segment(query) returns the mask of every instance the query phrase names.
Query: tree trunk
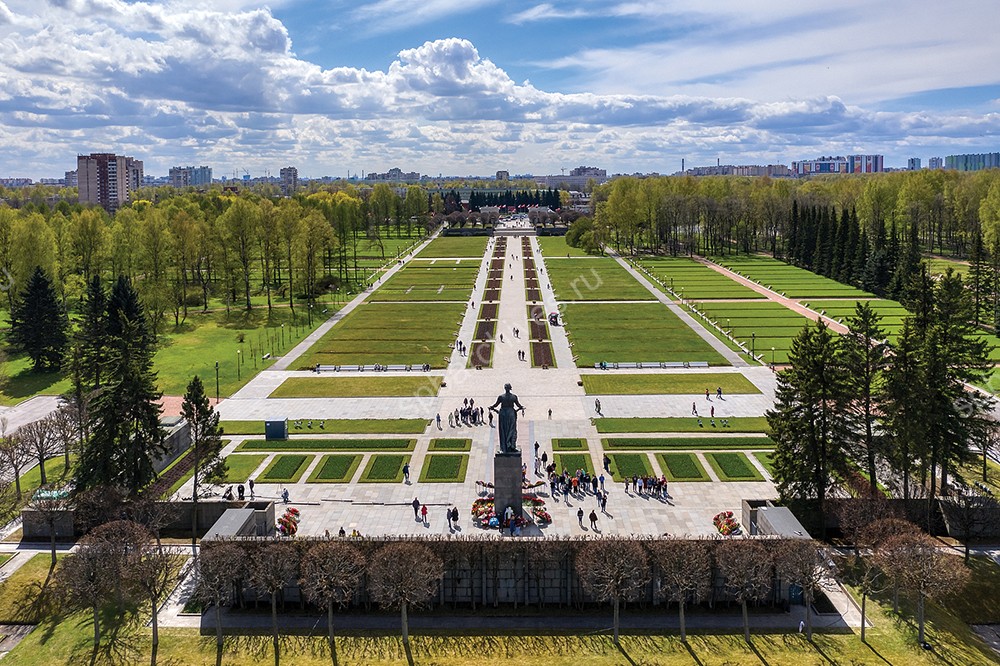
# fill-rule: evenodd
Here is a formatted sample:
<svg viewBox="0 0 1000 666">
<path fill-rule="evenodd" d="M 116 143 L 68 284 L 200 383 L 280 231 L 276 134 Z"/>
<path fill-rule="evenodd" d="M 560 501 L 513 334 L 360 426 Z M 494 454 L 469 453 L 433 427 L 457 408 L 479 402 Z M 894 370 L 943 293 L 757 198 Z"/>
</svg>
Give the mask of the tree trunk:
<svg viewBox="0 0 1000 666">
<path fill-rule="evenodd" d="M 333 603 L 331 600 L 328 604 L 327 615 L 328 613 L 328 638 L 331 657 L 333 665 L 337 666 L 337 657 L 334 637 L 333 612 Z"/>
<path fill-rule="evenodd" d="M 277 592 L 271 592 L 271 599 L 272 632 L 274 659 L 275 666 L 279 666 L 280 661 L 279 646 L 279 639 L 277 617 Z"/>
<path fill-rule="evenodd" d="M 917 616 L 918 614 L 918 644 L 923 644 L 925 640 L 925 620 L 924 613 L 925 605 L 923 593 L 918 593 Z"/>
<path fill-rule="evenodd" d="M 402 638 L 404 646 L 408 646 L 409 644 L 408 622 L 407 615 L 407 604 L 403 603 L 401 606 L 401 616 Z"/>
<path fill-rule="evenodd" d="M 686 643 L 686 627 L 685 608 L 685 604 L 682 598 L 679 604 L 679 614 L 680 634 L 682 643 Z"/>
<path fill-rule="evenodd" d="M 751 643 L 748 615 L 747 605 L 744 599 L 741 604 L 743 620 L 745 641 L 748 643 Z"/>
<path fill-rule="evenodd" d="M 158 646 L 158 608 L 155 598 L 151 598 L 151 603 L 152 639 L 151 662 L 151 666 L 155 666 Z"/>
<path fill-rule="evenodd" d="M 617 647 L 619 644 L 619 607 L 620 603 L 619 599 L 616 595 L 613 602 L 613 642 Z"/>
<path fill-rule="evenodd" d="M 47 485 L 47 480 L 45 468 L 45 459 L 44 455 L 40 455 L 39 458 L 40 480 L 41 487 Z"/>
<path fill-rule="evenodd" d="M 93 614 L 94 636 L 94 644 L 95 648 L 99 646 L 100 640 L 99 610 L 97 605 L 92 606 Z"/>
<path fill-rule="evenodd" d="M 50 531 L 51 564 L 51 568 L 54 569 L 57 563 L 56 548 L 56 537 L 54 524 L 50 523 L 49 527 Z"/>
<path fill-rule="evenodd" d="M 864 643 L 866 642 L 866 612 L 867 592 L 863 590 L 862 592 L 861 613 L 861 642 Z"/>
<path fill-rule="evenodd" d="M 807 640 L 812 641 L 812 621 L 811 608 L 813 599 L 813 595 L 811 591 L 808 591 L 805 598 L 806 606 L 806 618 Z"/>
<path fill-rule="evenodd" d="M 221 651 L 223 644 L 223 637 L 221 621 L 221 604 L 217 599 L 215 603 L 216 629 L 216 641 L 218 650 Z"/>
</svg>

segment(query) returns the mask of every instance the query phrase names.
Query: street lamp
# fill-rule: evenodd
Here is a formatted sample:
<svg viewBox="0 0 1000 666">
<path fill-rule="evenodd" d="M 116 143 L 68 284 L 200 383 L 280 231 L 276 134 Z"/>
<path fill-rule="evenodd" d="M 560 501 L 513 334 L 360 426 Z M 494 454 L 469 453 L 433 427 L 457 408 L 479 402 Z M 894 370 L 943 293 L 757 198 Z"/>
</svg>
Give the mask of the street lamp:
<svg viewBox="0 0 1000 666">
<path fill-rule="evenodd" d="M 732 336 L 731 319 L 727 318 L 727 326 L 728 334 L 731 338 Z"/>
<path fill-rule="evenodd" d="M 217 360 L 215 363 L 216 393 L 216 404 L 218 404 L 220 399 L 219 380 L 219 363 Z"/>
<path fill-rule="evenodd" d="M 281 341 L 282 349 L 284 349 L 284 335 L 285 325 L 283 322 L 281 325 Z"/>
<path fill-rule="evenodd" d="M 237 363 L 238 377 L 238 381 L 241 381 L 241 350 L 237 349 Z"/>
<path fill-rule="evenodd" d="M 771 347 L 771 364 L 772 370 L 774 369 L 775 361 L 774 362 L 775 347 Z"/>
<path fill-rule="evenodd" d="M 752 332 L 751 337 L 752 335 L 752 349 L 751 354 L 754 359 L 756 358 L 755 355 L 755 332 Z"/>
</svg>

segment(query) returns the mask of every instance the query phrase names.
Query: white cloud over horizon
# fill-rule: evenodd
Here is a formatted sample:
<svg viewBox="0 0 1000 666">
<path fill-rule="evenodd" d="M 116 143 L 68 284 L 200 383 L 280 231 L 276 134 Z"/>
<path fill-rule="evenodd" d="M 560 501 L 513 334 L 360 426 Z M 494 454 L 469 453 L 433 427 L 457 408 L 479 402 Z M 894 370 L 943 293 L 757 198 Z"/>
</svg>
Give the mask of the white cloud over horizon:
<svg viewBox="0 0 1000 666">
<path fill-rule="evenodd" d="M 699 57 L 694 48 L 701 28 L 672 38 L 591 49 L 567 43 L 563 56 L 535 64 L 539 71 L 572 71 L 577 75 L 562 90 L 516 81 L 470 39 L 450 36 L 408 45 L 382 67 L 324 66 L 296 54 L 293 34 L 271 9 L 235 0 L 208 11 L 190 0 L 159 3 L 112 0 L 55 0 L 41 4 L 19 0 L 0 1 L 0 176 L 52 177 L 74 167 L 76 153 L 111 149 L 145 159 L 148 173 L 161 174 L 178 163 L 210 164 L 218 175 L 244 168 L 260 171 L 295 163 L 305 176 L 401 168 L 429 173 L 491 173 L 500 167 L 517 172 L 551 173 L 578 163 L 599 164 L 613 171 L 675 171 L 684 156 L 690 165 L 723 159 L 737 163 L 779 162 L 857 150 L 895 155 L 980 151 L 1000 134 L 1000 108 L 882 110 L 880 102 L 938 88 L 1000 85 L 991 67 L 971 67 L 960 59 L 997 57 L 995 43 L 971 43 L 959 53 L 939 53 L 940 44 L 954 44 L 956 36 L 915 30 L 905 58 L 896 58 L 899 35 L 880 44 L 865 39 L 885 24 L 886 9 L 873 10 L 869 26 L 849 10 L 861 4 L 852 0 L 844 13 L 823 28 L 812 9 L 784 1 L 759 14 L 728 0 L 702 14 L 686 13 L 685 26 L 717 21 L 727 58 Z M 582 0 L 575 9 L 552 0 L 508 17 L 510 22 L 576 21 L 573 12 L 670 21 L 682 14 L 680 3 L 613 3 L 604 7 Z M 399 0 L 379 0 L 359 6 L 345 21 L 402 11 Z M 458 12 L 455 0 L 433 0 L 413 20 Z M 461 2 L 467 11 L 496 12 L 493 0 Z M 818 40 L 810 57 L 790 57 L 804 38 Z M 852 51 L 830 45 L 853 33 L 861 40 Z M 761 33 L 737 38 L 740 26 L 756 25 Z M 392 32 L 392 20 L 381 20 L 374 31 Z M 798 33 L 779 26 L 802 21 Z M 776 77 L 787 82 L 785 86 L 764 85 Z M 886 64 L 859 65 L 882 58 Z"/>
</svg>

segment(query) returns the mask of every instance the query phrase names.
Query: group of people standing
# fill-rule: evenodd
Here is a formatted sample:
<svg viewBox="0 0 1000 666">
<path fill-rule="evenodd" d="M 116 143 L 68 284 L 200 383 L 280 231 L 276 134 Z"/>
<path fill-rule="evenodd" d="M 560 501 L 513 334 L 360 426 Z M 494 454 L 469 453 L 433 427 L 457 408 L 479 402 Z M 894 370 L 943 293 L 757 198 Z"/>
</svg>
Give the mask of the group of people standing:
<svg viewBox="0 0 1000 666">
<path fill-rule="evenodd" d="M 456 409 L 448 414 L 449 427 L 470 426 L 476 426 L 485 425 L 486 410 L 481 406 L 477 407 L 473 398 L 464 398 L 462 407 Z M 493 427 L 493 413 L 489 412 L 488 416 L 489 426 Z M 438 415 L 438 422 L 440 427 L 440 415 Z"/>
<path fill-rule="evenodd" d="M 667 480 L 665 476 L 658 477 L 654 476 L 643 476 L 633 475 L 630 479 L 626 478 L 624 482 L 624 489 L 628 494 L 630 484 L 633 493 L 640 495 L 646 495 L 652 497 L 660 497 L 665 498 L 669 497 Z"/>
</svg>

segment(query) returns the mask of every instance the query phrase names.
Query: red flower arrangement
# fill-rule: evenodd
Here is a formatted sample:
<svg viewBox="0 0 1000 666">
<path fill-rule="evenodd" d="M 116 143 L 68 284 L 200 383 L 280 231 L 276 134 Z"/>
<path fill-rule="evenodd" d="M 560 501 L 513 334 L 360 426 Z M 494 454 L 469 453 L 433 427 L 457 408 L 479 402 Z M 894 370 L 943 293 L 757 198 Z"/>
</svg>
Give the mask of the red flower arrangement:
<svg viewBox="0 0 1000 666">
<path fill-rule="evenodd" d="M 732 511 L 724 511 L 716 515 L 713 519 L 713 524 L 722 535 L 727 536 L 739 533 L 740 529 L 740 525 L 735 519 Z"/>
</svg>

